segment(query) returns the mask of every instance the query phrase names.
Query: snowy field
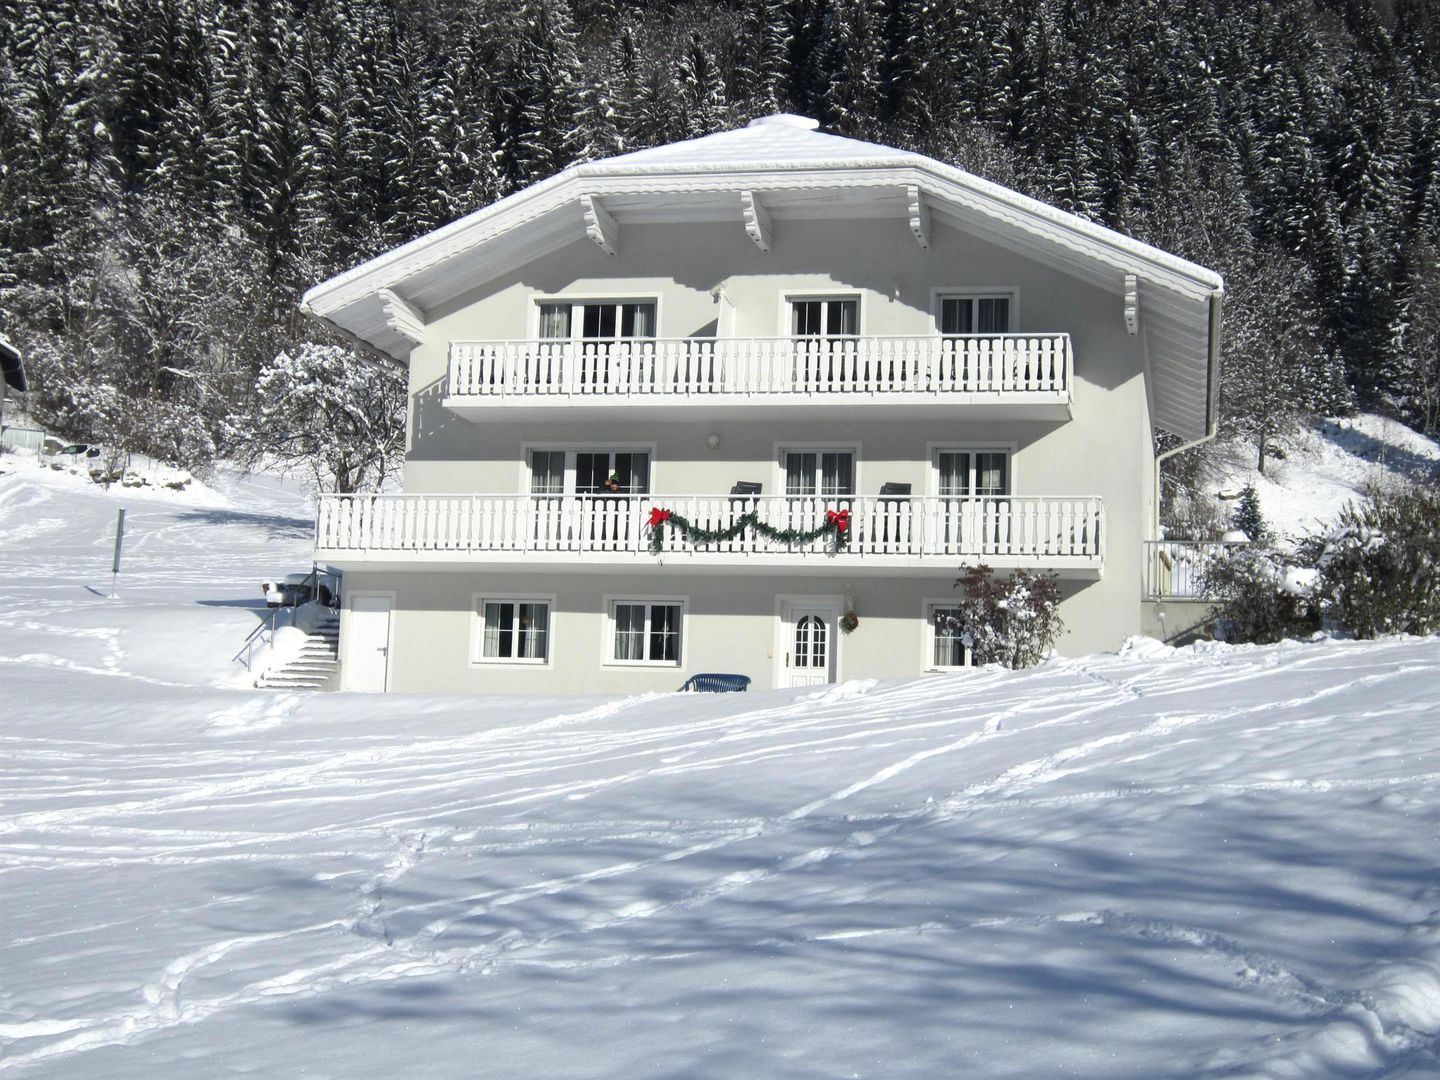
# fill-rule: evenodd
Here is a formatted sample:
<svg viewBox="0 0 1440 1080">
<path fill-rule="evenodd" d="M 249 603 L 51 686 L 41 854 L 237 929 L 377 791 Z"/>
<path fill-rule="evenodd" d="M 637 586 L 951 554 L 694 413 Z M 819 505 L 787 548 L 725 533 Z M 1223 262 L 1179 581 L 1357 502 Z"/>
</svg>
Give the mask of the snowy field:
<svg viewBox="0 0 1440 1080">
<path fill-rule="evenodd" d="M 1052 663 L 1038 670 L 740 695 L 595 699 L 287 696 L 237 689 L 229 659 L 257 618 L 258 580 L 308 565 L 308 511 L 298 491 L 266 480 L 220 480 L 213 490 L 126 498 L 130 531 L 117 599 L 108 599 L 111 521 L 122 499 L 8 456 L 0 462 L 0 678 L 5 702 L 0 793 L 0 1075 L 26 1077 L 817 1077 L 1142 1078 L 1440 1077 L 1440 640 L 1170 651 L 1158 646 Z"/>
</svg>

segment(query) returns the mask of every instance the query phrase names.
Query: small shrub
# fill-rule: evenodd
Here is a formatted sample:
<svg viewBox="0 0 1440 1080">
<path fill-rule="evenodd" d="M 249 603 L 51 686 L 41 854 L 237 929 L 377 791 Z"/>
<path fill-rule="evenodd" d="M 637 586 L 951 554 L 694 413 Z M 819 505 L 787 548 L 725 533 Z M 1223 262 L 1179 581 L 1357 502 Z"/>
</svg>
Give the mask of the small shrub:
<svg viewBox="0 0 1440 1080">
<path fill-rule="evenodd" d="M 1162 518 L 1165 539 L 1191 541 L 1219 540 L 1230 527 L 1228 511 L 1211 496 L 1198 493 L 1180 493 L 1168 500 Z"/>
<path fill-rule="evenodd" d="M 1362 639 L 1390 633 L 1430 634 L 1440 631 L 1440 492 L 1418 486 L 1373 493 L 1362 505 L 1349 505 L 1340 515 L 1319 556 L 1321 590 L 1327 598 L 1331 618 L 1342 629 Z"/>
<path fill-rule="evenodd" d="M 997 663 L 1008 668 L 1017 669 L 1037 664 L 1052 647 L 1063 627 L 1058 611 L 1060 596 L 1057 574 L 1037 575 L 1022 569 L 1014 571 L 1006 578 L 995 578 L 988 567 L 980 565 L 968 570 L 954 585 L 966 593 L 958 605 L 960 613 L 936 621 L 946 632 L 960 636 L 970 648 L 974 664 Z"/>
<path fill-rule="evenodd" d="M 1269 530 L 1264 520 L 1258 493 L 1252 484 L 1247 484 L 1242 491 L 1239 501 L 1232 515 L 1232 524 L 1233 528 L 1243 531 L 1252 543 L 1264 543 L 1269 537 Z"/>
<path fill-rule="evenodd" d="M 1226 641 L 1265 644 L 1291 638 L 1309 637 L 1321 628 L 1321 611 L 1313 580 L 1313 572 L 1299 567 L 1266 545 L 1253 543 L 1235 546 L 1208 561 L 1202 574 L 1206 596 L 1217 602 L 1216 615 Z"/>
</svg>

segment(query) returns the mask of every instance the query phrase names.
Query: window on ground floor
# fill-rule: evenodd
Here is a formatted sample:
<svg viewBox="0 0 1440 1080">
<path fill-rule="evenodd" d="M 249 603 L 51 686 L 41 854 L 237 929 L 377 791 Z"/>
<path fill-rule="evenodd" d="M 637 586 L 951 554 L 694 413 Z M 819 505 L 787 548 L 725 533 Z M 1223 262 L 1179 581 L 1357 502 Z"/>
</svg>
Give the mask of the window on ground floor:
<svg viewBox="0 0 1440 1080">
<path fill-rule="evenodd" d="M 968 667 L 973 663 L 972 650 L 965 642 L 959 623 L 961 613 L 959 608 L 938 604 L 927 605 L 927 621 L 929 644 L 928 668 L 932 670 L 949 670 Z"/>
<path fill-rule="evenodd" d="M 613 601 L 610 606 L 612 629 L 609 661 L 617 663 L 648 664 L 680 666 L 682 654 L 682 632 L 684 617 L 684 602 L 673 600 L 624 599 Z"/>
<path fill-rule="evenodd" d="M 479 628 L 478 659 L 482 662 L 498 662 L 543 664 L 549 661 L 549 627 L 551 602 L 547 599 L 509 598 L 483 598 L 477 601 L 476 611 Z"/>
</svg>

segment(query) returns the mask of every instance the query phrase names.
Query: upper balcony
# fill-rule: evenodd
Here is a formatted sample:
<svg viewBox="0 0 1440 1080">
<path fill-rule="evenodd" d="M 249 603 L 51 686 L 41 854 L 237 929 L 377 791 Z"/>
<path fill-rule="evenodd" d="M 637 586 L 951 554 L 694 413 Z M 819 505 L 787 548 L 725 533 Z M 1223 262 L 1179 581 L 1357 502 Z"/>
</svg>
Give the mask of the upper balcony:
<svg viewBox="0 0 1440 1080">
<path fill-rule="evenodd" d="M 1103 562 L 1104 505 L 1094 497 L 987 496 L 983 497 L 556 495 L 324 495 L 320 500 L 315 558 L 346 568 L 421 570 L 440 568 L 571 571 L 665 569 L 682 572 L 835 573 L 953 573 L 961 563 L 1060 571 L 1076 578 L 1098 576 Z M 827 526 L 844 513 L 844 540 Z M 677 517 L 701 533 L 677 530 Z M 658 511 L 664 524 L 653 526 Z"/>
<path fill-rule="evenodd" d="M 739 417 L 778 416 L 823 407 L 830 418 L 913 418 L 934 417 L 1006 420 L 1063 420 L 1069 418 L 1074 361 L 1069 334 L 1040 334 L 743 338 L 521 340 L 451 343 L 446 407 L 469 420 L 531 419 L 583 409 L 625 407 L 628 417 L 646 409 L 660 415 L 691 407 Z"/>
</svg>

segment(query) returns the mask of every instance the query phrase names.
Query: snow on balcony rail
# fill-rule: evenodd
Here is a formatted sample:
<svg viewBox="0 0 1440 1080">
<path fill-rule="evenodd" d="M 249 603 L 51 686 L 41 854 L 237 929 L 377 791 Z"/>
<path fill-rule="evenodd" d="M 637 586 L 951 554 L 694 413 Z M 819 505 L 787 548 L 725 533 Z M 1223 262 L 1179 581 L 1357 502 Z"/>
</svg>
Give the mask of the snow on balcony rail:
<svg viewBox="0 0 1440 1080">
<path fill-rule="evenodd" d="M 652 396 L 891 393 L 992 395 L 1037 394 L 1068 402 L 1073 366 L 1069 334 L 1006 334 L 965 336 L 524 340 L 451 343 L 449 367 L 449 397 Z"/>
<path fill-rule="evenodd" d="M 847 545 L 837 551 L 828 536 L 799 544 L 772 540 L 750 529 L 723 542 L 696 545 L 666 529 L 660 554 L 686 552 L 701 558 L 760 554 L 831 555 L 859 559 L 874 556 L 1009 558 L 1057 559 L 1098 563 L 1102 554 L 1104 515 L 1102 499 L 1091 497 L 921 497 L 581 495 L 326 495 L 320 500 L 316 548 L 330 555 L 416 552 L 487 553 L 650 553 L 649 519 L 652 508 L 671 510 L 706 531 L 728 528 L 742 515 L 754 512 L 767 524 L 783 530 L 812 530 L 825 523 L 827 511 L 849 509 L 851 525 Z"/>
</svg>

